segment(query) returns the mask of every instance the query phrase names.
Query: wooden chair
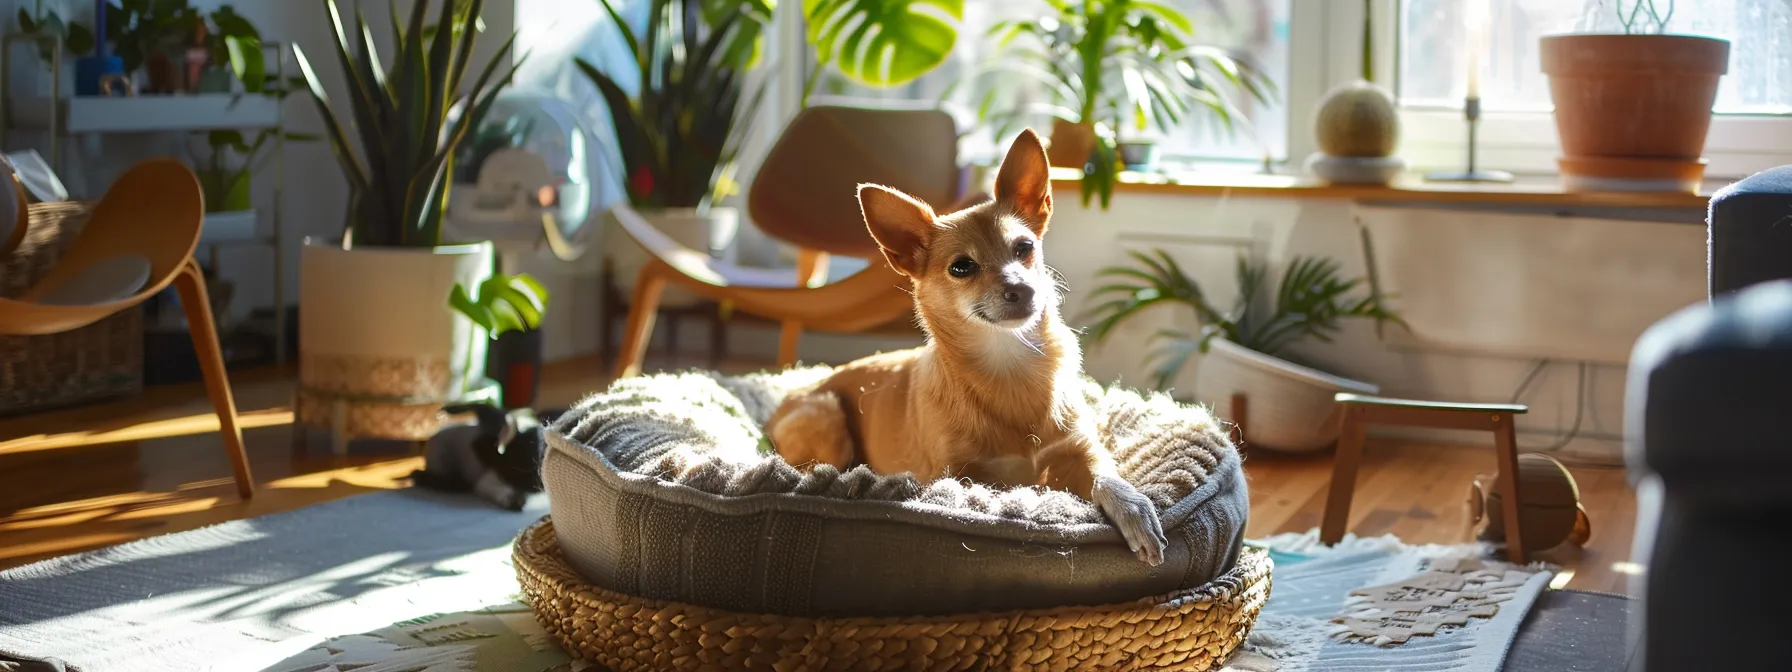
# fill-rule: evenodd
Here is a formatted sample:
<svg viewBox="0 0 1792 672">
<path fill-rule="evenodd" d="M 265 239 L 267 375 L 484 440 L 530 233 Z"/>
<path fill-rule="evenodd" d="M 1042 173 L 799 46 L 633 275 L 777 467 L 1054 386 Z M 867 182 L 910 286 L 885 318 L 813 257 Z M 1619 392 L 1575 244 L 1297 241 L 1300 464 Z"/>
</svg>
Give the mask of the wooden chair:
<svg viewBox="0 0 1792 672">
<path fill-rule="evenodd" d="M 38 335 L 58 333 L 85 326 L 124 310 L 135 308 L 170 285 L 176 286 L 232 466 L 239 495 L 245 499 L 253 496 L 253 483 L 201 267 L 193 257 L 201 233 L 204 212 L 202 192 L 197 178 L 186 166 L 172 159 L 155 159 L 138 164 L 122 175 L 93 208 L 82 231 L 48 274 L 16 300 L 0 298 L 0 335 Z M 57 289 L 93 280 L 91 274 L 124 257 L 148 261 L 148 280 L 123 298 L 97 303 L 69 303 L 56 300 Z M 25 194 L 15 178 L 12 183 L 16 200 L 16 228 L 24 228 L 27 219 Z"/>
<path fill-rule="evenodd" d="M 1497 486 L 1501 495 L 1509 561 L 1525 563 L 1527 556 L 1519 529 L 1520 525 L 1515 415 L 1528 412 L 1527 406 L 1512 404 L 1468 404 L 1392 399 L 1339 392 L 1334 399 L 1342 411 L 1342 429 L 1338 444 L 1320 532 L 1320 542 L 1329 545 L 1337 544 L 1344 535 L 1367 430 L 1370 425 L 1388 425 L 1488 431 L 1494 434 L 1498 479 Z"/>
<path fill-rule="evenodd" d="M 960 199 L 956 124 L 946 112 L 928 109 L 878 109 L 840 106 L 807 107 L 790 123 L 761 166 L 748 193 L 748 210 L 756 226 L 770 235 L 800 247 L 796 272 L 735 267 L 673 241 L 625 205 L 615 208 L 616 221 L 654 257 L 639 272 L 614 373 L 620 378 L 639 374 L 663 289 L 668 282 L 697 295 L 782 323 L 778 364 L 793 365 L 802 330 L 857 334 L 888 325 L 912 313 L 910 282 L 890 268 L 866 229 L 856 197 L 859 183 L 876 183 L 898 189 L 931 204 L 970 205 L 976 198 Z M 828 254 L 864 258 L 871 262 L 865 269 L 831 284 L 825 281 Z"/>
</svg>

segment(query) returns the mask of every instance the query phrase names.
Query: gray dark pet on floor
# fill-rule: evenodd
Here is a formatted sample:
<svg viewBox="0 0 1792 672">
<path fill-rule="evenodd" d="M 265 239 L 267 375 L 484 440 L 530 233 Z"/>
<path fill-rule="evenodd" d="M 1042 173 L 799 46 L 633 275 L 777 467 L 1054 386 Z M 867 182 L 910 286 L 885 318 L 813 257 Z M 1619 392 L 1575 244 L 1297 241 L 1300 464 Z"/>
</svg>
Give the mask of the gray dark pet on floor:
<svg viewBox="0 0 1792 672">
<path fill-rule="evenodd" d="M 526 409 L 507 412 L 488 403 L 445 405 L 443 412 L 452 415 L 474 414 L 475 421 L 446 425 L 428 441 L 424 468 L 410 474 L 414 484 L 429 489 L 452 492 L 471 492 L 502 508 L 519 511 L 523 509 L 529 496 L 543 490 L 540 474 L 543 449 L 540 427 L 559 414 L 539 415 Z"/>
</svg>

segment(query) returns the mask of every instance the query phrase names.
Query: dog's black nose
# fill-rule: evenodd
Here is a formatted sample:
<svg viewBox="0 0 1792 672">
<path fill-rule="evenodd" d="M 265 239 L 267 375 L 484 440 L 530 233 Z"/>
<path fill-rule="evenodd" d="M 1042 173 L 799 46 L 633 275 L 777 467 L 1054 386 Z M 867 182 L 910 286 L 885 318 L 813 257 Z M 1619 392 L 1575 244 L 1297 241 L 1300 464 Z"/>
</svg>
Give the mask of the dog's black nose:
<svg viewBox="0 0 1792 672">
<path fill-rule="evenodd" d="M 1030 285 L 1022 284 L 1005 284 L 1004 289 L 1003 298 L 1005 302 L 1019 304 L 1029 303 L 1032 299 L 1034 295 L 1034 290 Z"/>
</svg>

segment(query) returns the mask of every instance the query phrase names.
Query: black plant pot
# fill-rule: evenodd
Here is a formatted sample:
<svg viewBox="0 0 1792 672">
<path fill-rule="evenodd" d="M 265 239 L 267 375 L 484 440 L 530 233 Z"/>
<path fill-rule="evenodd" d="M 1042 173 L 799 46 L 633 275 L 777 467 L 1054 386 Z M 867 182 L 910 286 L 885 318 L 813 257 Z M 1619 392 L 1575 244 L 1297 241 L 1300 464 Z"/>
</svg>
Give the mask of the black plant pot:
<svg viewBox="0 0 1792 672">
<path fill-rule="evenodd" d="M 487 375 L 498 381 L 502 387 L 502 404 L 507 409 L 517 409 L 531 407 L 538 397 L 543 359 L 543 337 L 539 330 L 505 332 L 492 343 L 488 352 Z"/>
</svg>

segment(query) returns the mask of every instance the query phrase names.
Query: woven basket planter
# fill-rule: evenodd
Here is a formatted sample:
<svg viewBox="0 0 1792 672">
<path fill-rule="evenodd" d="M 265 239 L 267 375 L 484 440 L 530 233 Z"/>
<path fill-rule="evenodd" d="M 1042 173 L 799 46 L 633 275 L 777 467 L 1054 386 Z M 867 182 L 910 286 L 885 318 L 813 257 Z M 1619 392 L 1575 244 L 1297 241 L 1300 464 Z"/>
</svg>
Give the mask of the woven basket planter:
<svg viewBox="0 0 1792 672">
<path fill-rule="evenodd" d="M 812 619 L 732 612 L 621 594 L 590 584 L 564 562 L 551 519 L 545 517 L 518 536 L 512 556 L 524 594 L 545 629 L 573 655 L 618 670 L 957 670 L 982 669 L 1077 670 L 1164 669 L 1198 671 L 1216 669 L 1246 637 L 1268 597 L 1272 564 L 1266 552 L 1249 547 L 1241 553 L 1233 570 L 1204 586 L 1122 604 L 944 616 Z"/>
<path fill-rule="evenodd" d="M 55 334 L 24 336 L 0 336 L 0 415 L 34 412 L 138 393 L 143 387 L 143 317 L 141 309 L 133 307 L 81 328 Z M 8 258 L 0 258 L 0 295 L 15 297 L 28 290 L 49 273 L 85 225 L 90 208 L 81 202 L 34 203 L 28 206 L 29 228 L 19 247 Z"/>
</svg>

